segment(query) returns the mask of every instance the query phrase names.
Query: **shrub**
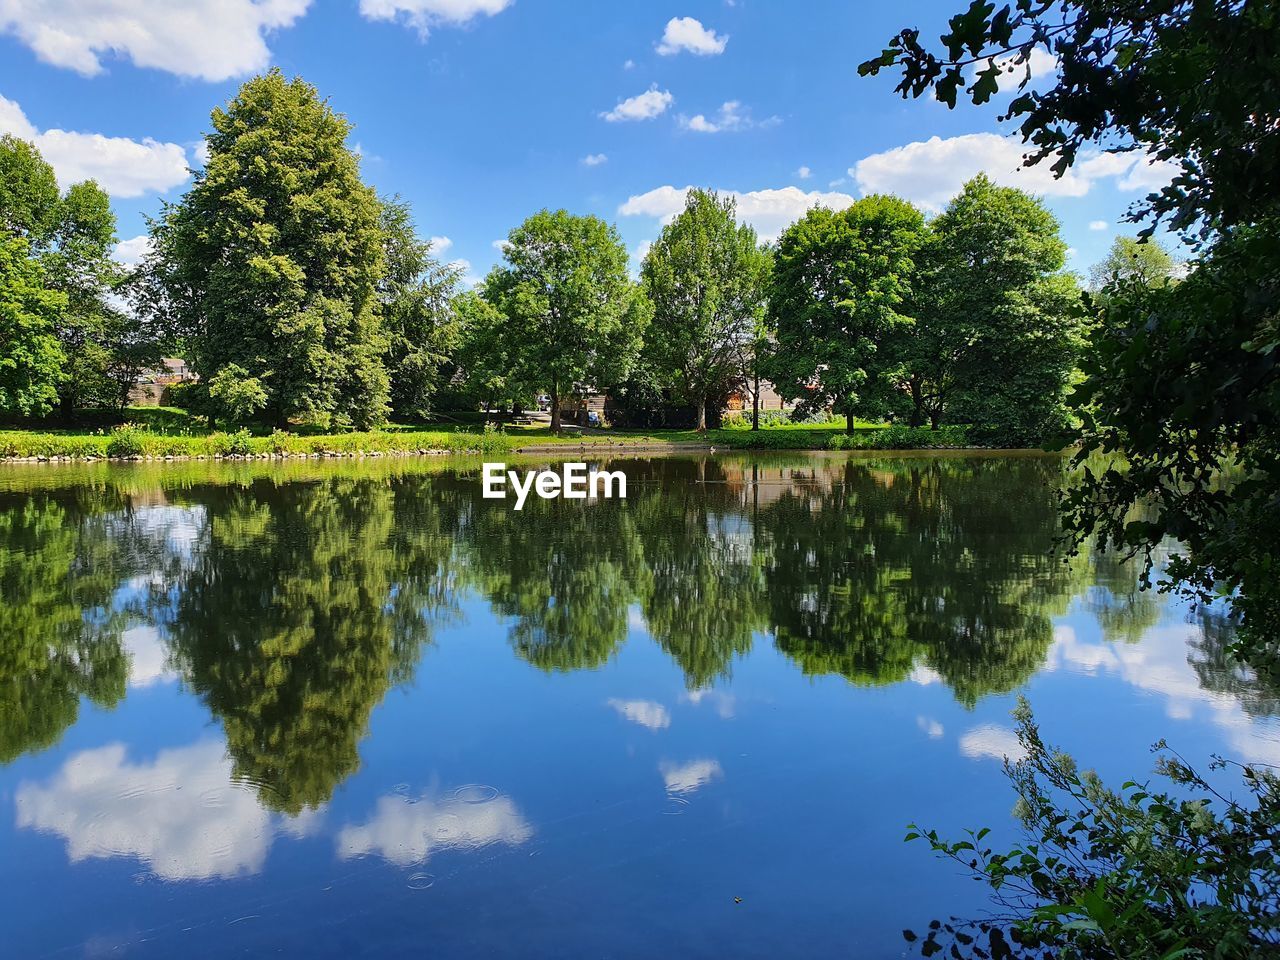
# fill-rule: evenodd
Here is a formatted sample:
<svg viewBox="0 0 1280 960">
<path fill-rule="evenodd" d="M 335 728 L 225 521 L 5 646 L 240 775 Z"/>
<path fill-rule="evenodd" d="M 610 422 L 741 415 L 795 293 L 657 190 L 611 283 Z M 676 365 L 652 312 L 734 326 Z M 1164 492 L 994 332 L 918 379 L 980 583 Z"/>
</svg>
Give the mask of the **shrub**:
<svg viewBox="0 0 1280 960">
<path fill-rule="evenodd" d="M 838 450 L 870 449 L 881 450 L 895 450 L 959 448 L 969 445 L 967 426 L 949 425 L 936 429 L 895 425 L 880 429 L 868 430 L 850 435 L 837 433 L 830 438 L 829 449 Z"/>
<path fill-rule="evenodd" d="M 1001 920 L 933 922 L 919 945 L 924 957 L 943 952 L 954 958 L 1070 957 L 1084 960 L 1202 958 L 1233 960 L 1276 955 L 1280 937 L 1276 900 L 1280 884 L 1280 779 L 1272 768 L 1233 764 L 1214 757 L 1212 769 L 1237 768 L 1249 799 L 1236 801 L 1212 786 L 1160 741 L 1157 772 L 1177 788 L 1178 796 L 1129 781 L 1116 792 L 1104 786 L 1093 771 L 1079 772 L 1071 756 L 1045 745 L 1025 699 L 1020 698 L 1014 713 L 1024 758 L 1004 765 L 1018 797 L 1014 810 L 1029 839 L 1002 854 L 982 845 L 990 830 L 969 831 L 967 839 L 952 843 L 912 825 L 908 840 L 921 839 L 990 886 Z M 904 932 L 909 942 L 920 940 L 914 932 Z"/>
<path fill-rule="evenodd" d="M 247 429 L 243 428 L 227 435 L 226 453 L 241 456 L 247 456 L 252 454 L 252 437 Z"/>
<path fill-rule="evenodd" d="M 292 436 L 289 432 L 276 428 L 270 435 L 267 441 L 270 452 L 278 454 L 290 453 Z"/>
<path fill-rule="evenodd" d="M 125 457 L 142 456 L 146 451 L 146 442 L 150 435 L 144 428 L 131 423 L 127 423 L 114 428 L 111 432 L 106 449 L 106 456 L 121 458 Z"/>
</svg>

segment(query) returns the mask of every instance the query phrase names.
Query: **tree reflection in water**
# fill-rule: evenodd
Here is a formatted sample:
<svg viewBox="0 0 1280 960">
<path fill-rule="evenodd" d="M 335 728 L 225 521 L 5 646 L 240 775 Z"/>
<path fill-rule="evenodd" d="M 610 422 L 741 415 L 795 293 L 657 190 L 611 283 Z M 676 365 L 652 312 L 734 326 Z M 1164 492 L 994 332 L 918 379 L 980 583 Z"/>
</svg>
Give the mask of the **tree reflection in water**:
<svg viewBox="0 0 1280 960">
<path fill-rule="evenodd" d="M 1097 616 L 1109 640 L 1136 640 L 1156 621 L 1160 600 L 1134 590 L 1136 570 L 1111 558 L 1054 556 L 1060 461 L 1045 457 L 778 457 L 630 459 L 608 465 L 629 473 L 629 500 L 529 501 L 522 512 L 480 497 L 478 471 L 424 463 L 255 464 L 219 469 L 201 465 L 10 475 L 0 482 L 0 762 L 49 746 L 75 721 L 81 696 L 107 708 L 124 697 L 130 669 L 124 631 L 144 624 L 162 641 L 170 664 L 222 725 L 236 778 L 255 784 L 265 804 L 289 815 L 323 804 L 356 768 L 371 714 L 390 688 L 410 678 L 440 625 L 460 620 L 462 599 L 479 596 L 504 620 L 513 652 L 542 671 L 597 669 L 618 652 L 639 613 L 650 636 L 680 668 L 691 691 L 722 680 L 762 637 L 808 674 L 834 674 L 860 685 L 894 684 L 922 671 L 942 679 L 965 705 L 1021 686 L 1044 662 L 1058 618 L 1075 598 Z M 1203 683 L 1275 713 L 1275 688 L 1236 667 L 1225 652 L 1231 625 L 1215 622 L 1192 659 Z M 175 512 L 189 520 L 180 536 L 156 518 Z"/>
</svg>

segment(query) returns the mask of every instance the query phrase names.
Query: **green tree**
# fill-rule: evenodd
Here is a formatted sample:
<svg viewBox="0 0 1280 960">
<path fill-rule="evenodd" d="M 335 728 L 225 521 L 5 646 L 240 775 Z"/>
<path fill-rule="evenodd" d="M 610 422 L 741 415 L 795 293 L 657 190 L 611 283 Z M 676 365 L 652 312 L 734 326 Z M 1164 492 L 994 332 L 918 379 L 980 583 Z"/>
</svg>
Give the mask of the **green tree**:
<svg viewBox="0 0 1280 960">
<path fill-rule="evenodd" d="M 1115 238 L 1106 256 L 1090 270 L 1091 287 L 1098 292 L 1125 282 L 1137 282 L 1147 286 L 1158 286 L 1167 285 L 1175 279 L 1178 271 L 1178 263 L 1169 251 L 1159 242 L 1151 238 L 1143 239 L 1134 237 L 1120 236 Z"/>
<path fill-rule="evenodd" d="M 974 423 L 978 438 L 1010 446 L 1037 445 L 1066 426 L 1065 394 L 1082 345 L 1083 319 L 1074 278 L 1063 272 L 1066 245 L 1059 236 L 1059 223 L 1040 201 L 1021 190 L 996 186 L 983 174 L 967 182 L 963 190 L 933 222 L 921 306 L 916 326 L 903 334 L 911 343 L 907 369 L 918 378 L 912 385 L 913 400 L 921 400 L 933 427 L 945 419 Z"/>
<path fill-rule="evenodd" d="M 597 218 L 543 210 L 512 231 L 504 248 L 505 263 L 495 267 L 486 280 L 484 297 L 506 316 L 516 364 L 526 382 L 537 382 L 551 397 L 551 429 L 560 430 L 560 401 L 579 385 L 599 389 L 624 378 L 638 354 L 647 320 L 644 300 L 627 277 L 627 253 L 614 227 Z"/>
<path fill-rule="evenodd" d="M 735 220 L 736 201 L 707 191 L 693 190 L 687 195 L 685 209 L 668 225 L 646 255 L 640 278 L 653 308 L 653 318 L 645 349 L 651 365 L 680 400 L 696 406 L 698 431 L 705 431 L 707 404 L 723 398 L 744 375 L 744 364 L 753 350 L 763 317 L 769 257 L 760 247 L 754 229 Z"/>
<path fill-rule="evenodd" d="M 440 263 L 432 254 L 430 242 L 418 238 L 408 205 L 396 197 L 382 201 L 381 224 L 384 247 L 385 271 L 378 287 L 388 344 L 387 363 L 390 379 L 392 411 L 401 418 L 416 419 L 429 413 L 433 396 L 440 386 L 445 367 L 459 346 L 462 329 L 450 303 L 460 274 L 456 268 Z"/>
<path fill-rule="evenodd" d="M 81 407 L 122 406 L 127 396 L 121 385 L 123 371 L 131 383 L 135 372 L 148 360 L 159 360 L 158 351 L 140 351 L 145 339 L 139 320 L 110 302 L 110 295 L 121 290 L 126 273 L 110 256 L 116 241 L 116 220 L 106 193 L 92 180 L 73 185 L 59 202 L 57 224 L 52 240 L 41 257 L 51 287 L 67 295 L 68 305 L 58 329 L 58 338 L 67 357 L 66 377 L 60 389 L 61 414 L 69 420 Z"/>
<path fill-rule="evenodd" d="M 11 135 L 0 136 L 0 228 L 8 235 L 26 239 L 34 249 L 41 249 L 57 228 L 60 192 L 52 166 L 46 162 L 34 145 Z"/>
<path fill-rule="evenodd" d="M 525 373 L 519 361 L 521 342 L 515 334 L 513 322 L 475 291 L 464 291 L 454 296 L 452 308 L 459 324 L 459 343 L 455 356 L 457 369 L 465 386 L 466 397 L 487 411 L 507 403 L 515 403 L 533 396 L 534 388 L 524 380 Z"/>
<path fill-rule="evenodd" d="M 67 300 L 64 294 L 49 290 L 44 284 L 44 274 L 38 262 L 30 257 L 28 242 L 20 237 L 0 236 L 0 345 L 0 413 L 25 417 L 44 415 L 52 409 L 58 398 L 57 389 L 62 380 L 65 357 L 56 337 L 57 326 L 66 310 Z"/>
<path fill-rule="evenodd" d="M 138 369 L 147 361 L 158 360 L 158 352 L 138 318 L 112 304 L 112 294 L 121 293 L 126 274 L 110 256 L 116 240 L 116 220 L 106 193 L 93 180 L 75 184 L 61 196 L 52 168 L 33 145 L 9 136 L 0 137 L 0 170 L 6 182 L 0 189 L 0 222 L 8 234 L 27 241 L 30 255 L 40 261 L 44 285 L 66 297 L 65 308 L 59 311 L 54 331 L 65 357 L 58 401 L 67 419 L 83 406 L 121 406 Z"/>
<path fill-rule="evenodd" d="M 226 365 L 211 377 L 208 383 L 208 395 L 220 419 L 232 425 L 241 425 L 251 420 L 267 406 L 268 394 L 261 380 L 249 375 L 248 371 L 237 364 L 231 363 Z"/>
<path fill-rule="evenodd" d="M 352 126 L 300 78 L 291 81 L 274 71 L 247 81 L 226 107 L 213 111 L 208 161 L 181 202 L 168 206 L 151 228 L 155 252 L 149 262 L 150 304 L 189 345 L 192 365 L 207 380 L 229 364 L 238 364 L 266 386 L 269 417 L 282 426 L 292 419 L 350 421 L 364 427 L 384 420 L 389 406 L 389 381 L 383 362 L 388 347 L 380 318 L 379 287 L 384 275 L 383 205 L 361 179 L 358 159 L 345 143 Z"/>
<path fill-rule="evenodd" d="M 1027 162 L 1050 162 L 1058 175 L 1066 171 L 1088 145 L 1097 145 L 1171 166 L 1170 182 L 1134 207 L 1128 218 L 1149 233 L 1162 223 L 1200 245 L 1186 280 L 1166 290 L 1127 286 L 1107 291 L 1105 311 L 1082 367 L 1087 379 L 1075 395 L 1083 421 L 1076 437 L 1081 465 L 1094 453 L 1124 451 L 1124 468 L 1087 472 L 1066 500 L 1067 522 L 1076 536 L 1151 558 L 1167 535 L 1180 539 L 1185 549 L 1169 568 L 1170 582 L 1202 594 L 1226 592 L 1244 617 L 1239 649 L 1259 665 L 1280 655 L 1280 596 L 1275 571 L 1280 563 L 1280 514 L 1273 505 L 1280 486 L 1280 337 L 1276 319 L 1280 291 L 1280 105 L 1280 23 L 1272 4 L 1230 0 L 1175 0 L 1155 5 L 1119 5 L 1097 0 L 1020 0 L 1015 4 L 975 3 L 952 19 L 937 54 L 926 48 L 917 29 L 904 30 L 859 73 L 900 68 L 899 90 L 905 97 L 931 93 L 952 106 L 975 65 L 980 68 L 967 92 L 976 104 L 988 101 L 1006 68 L 1020 78 L 1021 91 L 1006 108 L 1033 149 Z M 1048 51 L 1058 62 L 1057 80 L 1029 89 L 1031 55 Z M 1132 514 L 1139 503 L 1154 507 L 1139 519 Z"/>
<path fill-rule="evenodd" d="M 769 294 L 769 316 L 777 341 L 765 370 L 783 396 L 798 400 L 805 411 L 831 406 L 847 415 L 849 432 L 853 431 L 855 413 L 879 413 L 891 399 L 896 368 L 892 345 L 914 323 L 909 313 L 919 249 L 927 236 L 923 215 L 908 202 L 887 195 L 862 198 L 840 213 L 817 206 L 783 233 L 777 245 Z"/>
</svg>

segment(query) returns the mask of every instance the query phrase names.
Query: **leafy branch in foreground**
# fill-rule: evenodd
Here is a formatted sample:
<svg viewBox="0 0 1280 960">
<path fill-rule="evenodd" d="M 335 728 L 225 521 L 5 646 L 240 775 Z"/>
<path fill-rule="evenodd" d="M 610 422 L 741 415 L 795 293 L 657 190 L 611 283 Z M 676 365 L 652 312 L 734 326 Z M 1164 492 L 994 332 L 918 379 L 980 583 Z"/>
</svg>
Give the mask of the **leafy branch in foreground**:
<svg viewBox="0 0 1280 960">
<path fill-rule="evenodd" d="M 947 949 L 949 957 L 1002 958 L 1020 957 L 1232 960 L 1270 956 L 1280 947 L 1280 866 L 1276 846 L 1280 831 L 1280 779 L 1272 768 L 1231 763 L 1215 757 L 1210 769 L 1237 768 L 1248 798 L 1240 801 L 1220 792 L 1161 741 L 1152 750 L 1160 754 L 1155 771 L 1174 785 L 1171 794 L 1131 780 L 1114 792 L 1092 771 L 1080 772 L 1072 756 L 1045 745 L 1026 699 L 1020 698 L 1014 713 L 1023 758 L 1004 765 L 1018 796 L 1013 812 L 1025 828 L 1026 840 L 1004 853 L 982 845 L 990 830 L 969 831 L 966 839 L 954 843 L 913 825 L 907 840 L 921 839 L 989 885 L 998 912 L 981 920 L 933 921 L 925 933 L 903 932 L 928 957 Z"/>
</svg>

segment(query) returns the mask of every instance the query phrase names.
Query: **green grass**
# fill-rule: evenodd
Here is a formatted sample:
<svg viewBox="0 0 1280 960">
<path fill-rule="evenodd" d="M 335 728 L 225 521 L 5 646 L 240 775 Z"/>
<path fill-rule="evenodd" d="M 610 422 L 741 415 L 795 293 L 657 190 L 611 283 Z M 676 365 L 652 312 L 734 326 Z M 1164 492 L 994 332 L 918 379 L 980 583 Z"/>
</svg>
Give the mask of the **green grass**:
<svg viewBox="0 0 1280 960">
<path fill-rule="evenodd" d="M 89 415 L 81 427 L 53 427 L 41 422 L 36 429 L 0 429 L 0 458 L 175 458 L 286 455 L 291 456 L 351 456 L 361 454 L 405 454 L 425 451 L 464 454 L 502 454 L 522 448 L 564 447 L 615 447 L 690 444 L 728 450 L 907 449 L 965 446 L 963 429 L 950 427 L 937 431 L 856 422 L 853 434 L 846 433 L 843 417 L 825 424 L 771 423 L 754 432 L 743 422 L 702 433 L 692 430 L 616 430 L 554 434 L 544 426 L 509 426 L 501 430 L 481 427 L 478 414 L 469 425 L 388 425 L 385 429 L 337 433 L 218 431 L 210 429 L 205 421 L 177 408 L 139 407 L 115 415 Z"/>
</svg>

